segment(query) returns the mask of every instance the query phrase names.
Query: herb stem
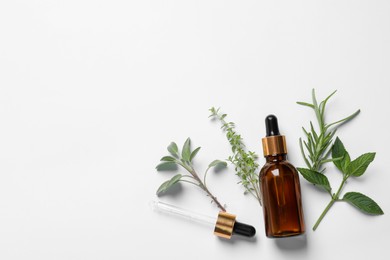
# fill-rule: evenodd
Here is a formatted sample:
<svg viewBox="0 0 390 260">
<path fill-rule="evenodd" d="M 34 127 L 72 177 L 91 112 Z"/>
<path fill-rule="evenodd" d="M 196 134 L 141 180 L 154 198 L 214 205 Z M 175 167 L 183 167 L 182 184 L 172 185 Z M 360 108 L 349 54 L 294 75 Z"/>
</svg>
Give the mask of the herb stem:
<svg viewBox="0 0 390 260">
<path fill-rule="evenodd" d="M 343 179 L 339 187 L 339 188 L 333 198 L 336 200 L 340 199 L 339 198 L 340 193 L 344 185 L 348 178 L 349 177 L 344 175 Z"/>
<path fill-rule="evenodd" d="M 175 142 L 171 142 L 167 149 L 170 154 L 169 156 L 165 156 L 160 159 L 161 163 L 155 167 L 158 171 L 163 170 L 165 166 L 173 164 L 177 165 L 185 169 L 189 174 L 177 174 L 170 179 L 162 183 L 157 190 L 156 194 L 158 195 L 165 192 L 178 182 L 186 182 L 197 186 L 203 190 L 212 200 L 211 202 L 216 204 L 221 210 L 225 212 L 226 210 L 225 208 L 218 200 L 209 190 L 206 185 L 206 176 L 210 168 L 215 167 L 226 167 L 227 165 L 226 161 L 216 160 L 212 161 L 209 165 L 204 175 L 203 182 L 202 180 L 195 170 L 192 161 L 200 149 L 202 147 L 199 147 L 193 150 L 191 148 L 191 142 L 190 138 L 187 138 L 180 153 L 180 150 Z"/>
<path fill-rule="evenodd" d="M 204 174 L 203 181 L 205 187 L 206 185 L 206 178 L 208 171 L 210 168 L 211 167 L 208 167 L 205 172 Z"/>
<path fill-rule="evenodd" d="M 194 180 L 196 179 L 191 175 L 183 175 L 182 178 L 186 177 Z"/>
<path fill-rule="evenodd" d="M 196 185 L 198 186 L 205 191 L 210 198 L 214 201 L 218 208 L 219 208 L 223 211 L 226 212 L 226 210 L 214 195 L 210 192 L 205 183 L 205 178 L 203 182 L 196 172 L 192 167 L 178 161 L 177 163 L 185 169 L 192 175 L 187 177 L 192 177 L 195 181 L 199 183 L 199 184 Z M 206 174 L 210 167 L 206 170 L 205 176 Z"/>
<path fill-rule="evenodd" d="M 199 184 L 199 185 L 207 194 L 216 204 L 218 208 L 219 208 L 223 211 L 226 212 L 226 209 L 224 207 L 213 194 L 212 194 L 199 177 L 196 172 L 192 169 L 193 170 L 189 171 Z"/>
<path fill-rule="evenodd" d="M 195 185 L 195 186 L 199 186 L 199 184 L 189 181 L 180 179 L 182 180 L 179 181 L 189 183 Z"/>
<path fill-rule="evenodd" d="M 321 223 L 322 220 L 326 214 L 332 206 L 334 204 L 335 200 L 332 198 L 333 199 L 329 202 L 327 206 L 318 219 L 313 227 L 313 231 L 315 231 L 320 223 Z"/>
<path fill-rule="evenodd" d="M 320 223 L 334 203 L 337 201 L 339 201 L 339 196 L 342 189 L 345 183 L 348 178 L 348 176 L 344 176 L 342 181 L 336 193 L 333 195 L 331 200 L 326 207 L 318 219 L 313 227 L 313 231 L 315 231 Z"/>
<path fill-rule="evenodd" d="M 253 152 L 246 150 L 241 136 L 235 130 L 235 124 L 232 122 L 227 122 L 225 119 L 227 114 L 219 113 L 219 109 L 212 107 L 210 110 L 211 114 L 210 117 L 216 118 L 222 125 L 223 132 L 226 132 L 226 136 L 231 147 L 233 154 L 227 160 L 235 166 L 236 175 L 241 178 L 240 183 L 244 186 L 245 190 L 245 194 L 249 193 L 250 194 L 257 199 L 261 207 L 261 194 L 259 185 L 258 164 L 256 161 L 258 156 Z"/>
</svg>

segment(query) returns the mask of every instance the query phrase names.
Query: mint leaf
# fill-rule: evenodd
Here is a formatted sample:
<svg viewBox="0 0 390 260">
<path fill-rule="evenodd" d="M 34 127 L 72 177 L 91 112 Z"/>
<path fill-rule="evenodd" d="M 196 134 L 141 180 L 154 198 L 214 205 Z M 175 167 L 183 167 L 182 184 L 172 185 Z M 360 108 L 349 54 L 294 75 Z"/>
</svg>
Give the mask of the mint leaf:
<svg viewBox="0 0 390 260">
<path fill-rule="evenodd" d="M 346 170 L 346 172 L 349 176 L 351 175 L 357 177 L 363 175 L 370 163 L 374 160 L 375 156 L 376 153 L 367 153 L 360 156 L 351 162 L 348 166 Z"/>
<path fill-rule="evenodd" d="M 305 179 L 311 183 L 315 185 L 317 185 L 324 189 L 330 193 L 331 193 L 331 188 L 327 177 L 323 174 L 322 173 L 307 169 L 303 168 L 297 168 L 298 170 Z"/>
<path fill-rule="evenodd" d="M 333 162 L 336 167 L 341 171 L 344 173 L 346 172 L 346 168 L 347 168 L 350 162 L 350 157 L 343 144 L 339 138 L 337 137 L 332 147 L 332 157 L 334 160 Z M 339 160 L 335 160 L 338 158 L 343 158 Z"/>
<path fill-rule="evenodd" d="M 347 151 L 344 155 L 343 159 L 341 161 L 342 165 L 341 165 L 343 173 L 347 173 L 348 170 L 347 170 L 351 162 L 350 156 L 348 152 Z"/>
<path fill-rule="evenodd" d="M 165 192 L 175 184 L 180 181 L 180 180 L 182 176 L 181 174 L 178 174 L 174 176 L 169 180 L 168 180 L 161 184 L 156 193 L 158 195 Z"/>
<path fill-rule="evenodd" d="M 189 161 L 190 161 L 191 152 L 190 145 L 190 138 L 187 138 L 187 139 L 184 144 L 182 150 L 182 158 L 183 160 L 188 162 Z"/>
<path fill-rule="evenodd" d="M 384 213 L 380 207 L 375 201 L 363 194 L 356 192 L 349 192 L 344 195 L 343 200 L 349 203 L 365 213 L 373 215 L 380 215 L 384 214 Z"/>
</svg>

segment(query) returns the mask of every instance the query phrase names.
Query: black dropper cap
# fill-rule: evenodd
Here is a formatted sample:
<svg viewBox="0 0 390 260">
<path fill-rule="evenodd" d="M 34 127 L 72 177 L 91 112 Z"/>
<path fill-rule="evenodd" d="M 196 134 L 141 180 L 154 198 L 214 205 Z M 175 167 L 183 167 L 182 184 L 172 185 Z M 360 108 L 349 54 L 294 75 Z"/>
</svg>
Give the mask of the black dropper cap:
<svg viewBox="0 0 390 260">
<path fill-rule="evenodd" d="M 277 118 L 275 115 L 268 115 L 265 120 L 266 130 L 266 135 L 267 137 L 272 136 L 280 135 Z"/>
<path fill-rule="evenodd" d="M 236 215 L 231 214 L 227 212 L 221 211 L 220 211 L 218 215 L 214 230 L 214 234 L 220 237 L 224 238 L 229 239 L 234 235 L 239 235 L 247 237 L 253 237 L 256 233 L 255 227 L 242 223 L 236 221 Z"/>
<path fill-rule="evenodd" d="M 244 236 L 248 237 L 252 237 L 256 234 L 256 230 L 253 226 L 242 223 L 236 221 L 234 224 L 233 230 L 233 234 L 241 235 Z"/>
<path fill-rule="evenodd" d="M 278 124 L 278 121 L 275 115 L 269 115 L 265 118 L 266 132 L 266 137 L 262 138 L 263 152 L 263 153 L 265 157 L 275 155 L 283 154 L 287 154 L 287 150 L 285 138 L 283 135 L 280 135 Z"/>
</svg>

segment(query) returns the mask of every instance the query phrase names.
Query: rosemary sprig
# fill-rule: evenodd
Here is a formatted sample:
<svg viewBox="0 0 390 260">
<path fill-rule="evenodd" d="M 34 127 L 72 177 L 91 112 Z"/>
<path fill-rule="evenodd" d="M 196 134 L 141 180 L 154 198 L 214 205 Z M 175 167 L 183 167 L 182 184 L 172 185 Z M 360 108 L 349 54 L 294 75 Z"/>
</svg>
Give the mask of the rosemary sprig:
<svg viewBox="0 0 390 260">
<path fill-rule="evenodd" d="M 345 118 L 329 124 L 325 123 L 325 109 L 328 100 L 334 95 L 335 91 L 318 104 L 315 94 L 314 88 L 312 91 L 312 103 L 298 102 L 297 103 L 311 108 L 314 110 L 317 120 L 319 130 L 316 132 L 311 121 L 310 124 L 310 130 L 303 129 L 307 140 L 299 139 L 300 148 L 307 168 L 298 168 L 298 170 L 305 179 L 316 186 L 325 190 L 330 195 L 331 200 L 326 207 L 313 227 L 315 231 L 324 217 L 335 202 L 343 201 L 351 204 L 363 212 L 373 215 L 380 215 L 384 213 L 377 203 L 366 195 L 356 192 L 346 192 L 342 199 L 340 194 L 349 177 L 358 177 L 364 174 L 368 166 L 375 159 L 375 153 L 367 153 L 360 156 L 352 161 L 349 154 L 345 149 L 343 144 L 337 136 L 335 143 L 332 142 L 338 127 L 356 117 L 360 112 L 360 110 Z M 332 193 L 332 189 L 327 177 L 323 174 L 326 170 L 321 166 L 328 162 L 333 162 L 338 169 L 342 172 L 343 176 L 342 181 L 336 193 Z M 305 149 L 308 155 L 306 157 Z M 332 158 L 329 158 L 331 153 Z"/>
<path fill-rule="evenodd" d="M 304 102 L 296 102 L 298 104 L 312 108 L 314 111 L 316 116 L 319 129 L 318 134 L 315 130 L 312 122 L 310 120 L 310 129 L 309 131 L 302 127 L 303 131 L 305 134 L 307 140 L 303 142 L 301 137 L 299 141 L 301 152 L 307 167 L 311 170 L 315 171 L 324 172 L 326 168 L 322 168 L 322 165 L 326 163 L 335 160 L 333 159 L 328 159 L 331 151 L 331 145 L 336 132 L 338 127 L 356 117 L 360 113 L 360 109 L 351 115 L 335 122 L 328 124 L 325 121 L 325 113 L 326 105 L 328 101 L 336 92 L 331 93 L 326 99 L 322 101 L 318 104 L 315 93 L 314 88 L 312 91 L 312 104 Z M 309 155 L 307 157 L 304 151 L 304 147 Z"/>
<path fill-rule="evenodd" d="M 219 113 L 220 109 L 215 109 L 213 106 L 210 110 L 211 114 L 209 117 L 218 119 L 221 122 L 222 126 L 221 128 L 226 132 L 226 136 L 231 146 L 233 154 L 232 156 L 229 156 L 227 160 L 235 166 L 236 175 L 242 179 L 238 182 L 244 186 L 245 190 L 244 194 L 248 193 L 255 197 L 261 206 L 261 197 L 259 183 L 258 167 L 259 167 L 258 163 L 256 162 L 258 157 L 255 152 L 247 151 L 242 141 L 242 137 L 235 130 L 235 125 L 233 122 L 229 122 L 225 121 L 227 114 Z"/>
<path fill-rule="evenodd" d="M 206 185 L 206 177 L 208 172 L 210 168 L 214 167 L 218 168 L 227 166 L 227 163 L 225 161 L 217 160 L 212 161 L 209 165 L 205 172 L 202 180 L 199 175 L 195 170 L 192 161 L 200 149 L 200 147 L 196 148 L 195 150 L 191 151 L 191 142 L 189 137 L 185 142 L 182 149 L 180 154 L 177 144 L 173 142 L 166 148 L 171 155 L 165 156 L 160 159 L 161 163 L 156 166 L 157 171 L 165 170 L 170 168 L 170 166 L 178 165 L 185 169 L 189 174 L 178 174 L 174 176 L 170 179 L 161 184 L 156 193 L 158 195 L 162 194 L 171 188 L 171 187 L 179 182 L 183 182 L 191 184 L 196 186 L 202 189 L 222 211 L 226 211 L 226 209 L 210 191 Z"/>
</svg>

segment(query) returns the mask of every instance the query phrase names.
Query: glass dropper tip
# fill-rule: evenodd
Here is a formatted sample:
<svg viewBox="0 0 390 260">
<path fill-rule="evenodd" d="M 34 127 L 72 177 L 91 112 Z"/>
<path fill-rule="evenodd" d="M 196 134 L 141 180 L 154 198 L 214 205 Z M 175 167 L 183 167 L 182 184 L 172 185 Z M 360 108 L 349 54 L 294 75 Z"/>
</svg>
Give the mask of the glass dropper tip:
<svg viewBox="0 0 390 260">
<path fill-rule="evenodd" d="M 225 212 L 220 212 L 217 217 L 212 217 L 208 216 L 184 209 L 178 207 L 173 205 L 158 201 L 150 201 L 149 204 L 152 210 L 159 212 L 166 213 L 183 218 L 189 220 L 214 227 L 214 234 L 221 237 L 226 238 L 230 238 L 233 234 L 248 237 L 252 237 L 256 234 L 256 230 L 253 226 L 242 223 L 235 220 L 236 216 Z"/>
</svg>

